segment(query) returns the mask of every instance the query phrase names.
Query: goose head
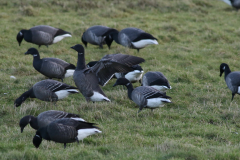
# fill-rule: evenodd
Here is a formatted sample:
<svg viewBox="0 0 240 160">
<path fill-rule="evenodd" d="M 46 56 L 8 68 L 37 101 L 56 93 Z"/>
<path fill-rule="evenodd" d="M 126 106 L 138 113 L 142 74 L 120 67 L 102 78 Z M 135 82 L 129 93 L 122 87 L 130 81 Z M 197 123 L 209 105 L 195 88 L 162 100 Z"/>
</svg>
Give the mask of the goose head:
<svg viewBox="0 0 240 160">
<path fill-rule="evenodd" d="M 70 47 L 75 50 L 80 54 L 84 54 L 84 47 L 82 45 L 78 44 L 77 45 Z"/>
<path fill-rule="evenodd" d="M 27 52 L 25 52 L 25 55 L 31 54 L 32 55 L 35 57 L 35 56 L 39 56 L 39 53 L 37 49 L 35 48 L 29 48 Z"/>
<path fill-rule="evenodd" d="M 128 79 L 124 78 L 121 78 L 117 79 L 117 80 L 113 86 L 114 87 L 118 85 L 126 85 L 130 84 L 130 81 Z"/>
<path fill-rule="evenodd" d="M 220 66 L 220 77 L 221 77 L 224 71 L 228 68 L 230 67 L 225 63 L 222 63 Z"/>
</svg>

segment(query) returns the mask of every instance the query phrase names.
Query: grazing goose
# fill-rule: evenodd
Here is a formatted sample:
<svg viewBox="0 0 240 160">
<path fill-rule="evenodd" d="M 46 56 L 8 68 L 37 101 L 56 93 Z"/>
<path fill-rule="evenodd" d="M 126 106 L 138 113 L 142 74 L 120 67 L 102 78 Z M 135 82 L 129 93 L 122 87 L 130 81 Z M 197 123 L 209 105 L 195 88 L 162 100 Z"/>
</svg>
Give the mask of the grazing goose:
<svg viewBox="0 0 240 160">
<path fill-rule="evenodd" d="M 118 33 L 116 32 L 111 35 L 115 41 L 117 43 L 130 48 L 137 49 L 139 53 L 139 49 L 141 49 L 147 46 L 147 45 L 154 44 L 158 44 L 157 39 L 150 34 L 140 29 L 136 28 L 129 27 L 131 28 L 126 28 L 122 30 Z"/>
<path fill-rule="evenodd" d="M 143 75 L 143 70 L 141 66 L 139 65 L 134 65 L 130 67 L 134 70 L 133 71 L 122 73 L 115 73 L 113 77 L 111 78 L 121 78 L 125 77 L 126 78 L 132 83 L 134 83 L 138 81 L 141 83 L 142 73 Z M 92 61 L 88 63 L 87 66 L 88 67 L 92 67 L 99 61 Z"/>
<path fill-rule="evenodd" d="M 127 87 L 128 91 L 128 97 L 133 101 L 139 106 L 139 110 L 138 113 L 144 108 L 148 108 L 152 110 L 159 107 L 163 107 L 165 103 L 170 103 L 172 102 L 168 99 L 172 97 L 170 97 L 166 95 L 166 93 L 158 91 L 158 90 L 149 86 L 141 86 L 134 89 L 130 81 L 125 78 L 119 78 L 113 86 L 114 87 L 118 85 L 124 85 Z"/>
<path fill-rule="evenodd" d="M 35 44 L 40 46 L 43 45 L 47 46 L 60 41 L 64 38 L 67 37 L 72 37 L 70 33 L 60 29 L 45 25 L 40 25 L 30 28 L 29 30 L 23 29 L 18 33 L 16 38 L 20 46 L 21 43 L 23 39 L 28 42 L 31 43 Z"/>
<path fill-rule="evenodd" d="M 36 148 L 38 148 L 42 141 L 42 138 L 46 140 L 53 141 L 60 143 L 64 143 L 64 148 L 66 148 L 66 143 L 80 142 L 78 140 L 82 140 L 88 136 L 91 135 L 98 133 L 102 133 L 99 129 L 98 127 L 92 126 L 95 124 L 81 121 L 79 121 L 67 118 L 62 118 L 64 119 L 59 119 L 52 122 L 46 126 L 41 128 L 37 130 L 36 134 L 33 139 L 33 143 Z"/>
<path fill-rule="evenodd" d="M 220 77 L 221 77 L 223 72 L 225 73 L 225 77 L 224 75 L 225 81 L 228 87 L 232 92 L 232 101 L 236 93 L 239 94 L 240 94 L 240 73 L 239 71 L 231 72 L 230 68 L 229 67 L 226 63 L 222 63 L 220 66 Z"/>
<path fill-rule="evenodd" d="M 25 116 L 20 120 L 19 125 L 21 129 L 21 133 L 22 133 L 25 127 L 30 123 L 30 125 L 33 129 L 38 130 L 38 129 L 46 126 L 50 123 L 58 119 L 65 118 L 70 118 L 81 121 L 86 121 L 78 116 L 80 115 L 65 112 L 63 111 L 51 110 L 40 113 L 37 117 L 30 115 Z"/>
<path fill-rule="evenodd" d="M 106 96 L 100 87 L 99 84 L 103 86 L 109 81 L 116 72 L 125 72 L 134 70 L 130 66 L 138 64 L 145 61 L 144 60 L 143 58 L 128 55 L 120 54 L 113 54 L 104 56 L 103 58 L 96 63 L 93 67 L 87 68 L 85 64 L 84 49 L 82 45 L 77 44 L 76 46 L 70 47 L 78 52 L 78 60 L 76 69 L 73 76 L 76 85 L 88 102 L 91 101 L 95 102 L 96 101 L 110 101 Z"/>
<path fill-rule="evenodd" d="M 61 82 L 54 80 L 46 79 L 48 80 L 43 80 L 34 84 L 32 88 L 25 92 L 18 98 L 16 99 L 14 103 L 15 107 L 17 107 L 21 105 L 28 97 L 33 98 L 37 98 L 43 101 L 50 101 L 55 102 L 68 96 L 69 94 L 78 93 L 77 88 Z"/>
<path fill-rule="evenodd" d="M 224 2 L 236 9 L 238 11 L 240 8 L 240 0 L 221 0 Z"/>
<path fill-rule="evenodd" d="M 142 82 L 142 86 L 150 86 L 160 91 L 165 91 L 169 89 L 171 89 L 171 87 L 166 77 L 160 72 L 156 72 L 150 71 L 151 72 L 147 72 L 143 77 Z"/>
<path fill-rule="evenodd" d="M 117 33 L 119 32 L 115 29 L 107 27 L 105 26 L 97 25 L 89 28 L 83 33 L 82 37 L 82 41 L 87 48 L 87 43 L 89 43 L 95 45 L 99 45 L 100 48 L 103 48 L 103 45 L 107 43 L 109 50 L 112 43 L 113 39 L 110 35 L 116 32 Z"/>
<path fill-rule="evenodd" d="M 140 82 L 141 84 L 142 73 L 143 75 L 143 70 L 141 66 L 139 65 L 134 65 L 130 67 L 134 70 L 130 72 L 120 73 L 115 73 L 115 77 L 118 79 L 119 78 L 124 78 L 128 79 L 131 83 Z"/>
<path fill-rule="evenodd" d="M 51 79 L 52 78 L 57 78 L 62 80 L 63 82 L 63 78 L 73 76 L 73 74 L 75 70 L 75 65 L 69 63 L 57 58 L 46 58 L 40 59 L 40 56 L 38 50 L 34 48 L 30 48 L 25 54 L 25 55 L 29 54 L 33 55 L 33 67 L 39 72 L 45 76 Z"/>
</svg>

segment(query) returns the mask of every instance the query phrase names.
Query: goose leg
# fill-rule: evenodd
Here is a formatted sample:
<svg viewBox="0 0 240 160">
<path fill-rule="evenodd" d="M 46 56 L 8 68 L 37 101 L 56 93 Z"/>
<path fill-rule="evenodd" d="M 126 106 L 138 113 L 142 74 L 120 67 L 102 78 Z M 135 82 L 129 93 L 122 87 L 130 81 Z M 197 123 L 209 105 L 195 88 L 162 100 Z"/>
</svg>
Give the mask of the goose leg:
<svg viewBox="0 0 240 160">
<path fill-rule="evenodd" d="M 64 150 L 66 147 L 66 143 L 64 143 Z"/>
<path fill-rule="evenodd" d="M 44 45 L 47 47 L 48 49 L 48 45 Z"/>
<path fill-rule="evenodd" d="M 79 141 L 77 137 L 75 138 L 78 144 L 79 144 Z"/>
<path fill-rule="evenodd" d="M 61 79 L 63 83 L 63 78 L 61 78 Z"/>
<path fill-rule="evenodd" d="M 39 49 L 41 46 L 42 45 L 39 45 Z"/>
<path fill-rule="evenodd" d="M 235 95 L 235 93 L 232 93 L 232 101 Z"/>
<path fill-rule="evenodd" d="M 139 54 L 139 49 L 137 49 L 137 50 Z"/>
<path fill-rule="evenodd" d="M 102 43 L 101 45 L 100 43 L 99 48 L 103 49 Z"/>
</svg>

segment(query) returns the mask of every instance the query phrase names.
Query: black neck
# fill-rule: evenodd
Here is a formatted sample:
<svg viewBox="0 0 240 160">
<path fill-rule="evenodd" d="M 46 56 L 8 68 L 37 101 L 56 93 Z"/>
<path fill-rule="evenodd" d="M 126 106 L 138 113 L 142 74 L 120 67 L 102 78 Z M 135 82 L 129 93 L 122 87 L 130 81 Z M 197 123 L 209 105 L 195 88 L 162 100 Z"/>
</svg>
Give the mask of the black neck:
<svg viewBox="0 0 240 160">
<path fill-rule="evenodd" d="M 84 53 L 78 53 L 78 60 L 76 70 L 82 70 L 86 68 L 85 61 Z"/>
<path fill-rule="evenodd" d="M 111 34 L 112 37 L 116 43 L 120 44 L 119 40 L 118 39 L 118 34 L 119 32 L 117 30 L 112 33 Z"/>
<path fill-rule="evenodd" d="M 21 30 L 22 34 L 23 33 L 25 41 L 30 42 L 32 42 L 32 34 L 31 30 Z"/>
<path fill-rule="evenodd" d="M 38 135 L 39 133 L 41 137 L 46 140 L 51 140 L 51 139 L 47 131 L 47 126 L 40 128 L 37 132 Z"/>
<path fill-rule="evenodd" d="M 132 85 L 129 81 L 129 83 L 125 85 L 127 87 L 128 91 L 128 95 L 129 99 L 131 99 L 132 101 L 132 99 L 131 95 L 133 90 L 134 90 Z"/>
<path fill-rule="evenodd" d="M 30 126 L 36 130 L 38 129 L 38 125 L 37 118 L 33 116 L 29 116 L 31 117 L 30 123 Z"/>
<path fill-rule="evenodd" d="M 31 89 L 25 92 L 20 96 L 22 100 L 23 101 L 24 101 L 28 98 L 31 97 L 32 93 L 33 95 L 33 88 L 31 88 Z"/>
<path fill-rule="evenodd" d="M 231 74 L 231 71 L 229 67 L 226 67 L 224 71 L 225 75 L 224 78 L 226 79 L 227 76 L 230 72 Z"/>
<path fill-rule="evenodd" d="M 34 55 L 33 56 L 33 67 L 38 71 L 40 71 L 42 63 L 42 60 L 40 59 L 40 55 L 38 54 Z"/>
</svg>

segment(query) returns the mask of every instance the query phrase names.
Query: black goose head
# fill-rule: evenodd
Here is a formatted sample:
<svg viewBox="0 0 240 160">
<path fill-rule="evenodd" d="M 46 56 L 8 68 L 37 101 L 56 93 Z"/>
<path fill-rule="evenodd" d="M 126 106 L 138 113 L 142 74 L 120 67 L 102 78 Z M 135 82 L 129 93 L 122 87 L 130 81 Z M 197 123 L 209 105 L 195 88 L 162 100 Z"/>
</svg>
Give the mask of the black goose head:
<svg viewBox="0 0 240 160">
<path fill-rule="evenodd" d="M 82 45 L 78 44 L 77 45 L 70 47 L 75 50 L 80 54 L 84 54 L 84 47 Z"/>
<path fill-rule="evenodd" d="M 30 54 L 34 56 L 35 58 L 35 56 L 39 56 L 39 52 L 38 51 L 36 48 L 30 48 L 30 50 L 29 48 L 27 52 L 25 52 L 25 55 Z"/>
<path fill-rule="evenodd" d="M 131 67 L 135 70 L 143 71 L 142 67 L 139 65 L 134 65 Z"/>
<path fill-rule="evenodd" d="M 99 61 L 92 61 L 88 63 L 87 66 L 88 67 L 92 67 Z"/>
<path fill-rule="evenodd" d="M 29 96 L 25 96 L 24 94 L 22 95 L 18 98 L 15 100 L 14 105 L 16 107 L 22 106 L 21 105 L 28 97 Z"/>
<path fill-rule="evenodd" d="M 39 131 L 37 131 L 35 136 L 33 138 L 33 143 L 36 148 L 38 148 L 40 145 L 42 141 L 42 139 L 41 135 Z"/>
<path fill-rule="evenodd" d="M 114 87 L 118 85 L 126 85 L 130 84 L 130 81 L 128 79 L 124 78 L 118 78 L 114 85 L 112 86 Z"/>
<path fill-rule="evenodd" d="M 227 69 L 229 69 L 229 68 L 228 64 L 224 63 L 223 62 L 220 66 L 220 77 L 221 77 L 223 72 Z"/>
<path fill-rule="evenodd" d="M 20 120 L 19 125 L 21 129 L 21 134 L 26 126 L 27 124 L 28 126 L 28 122 L 29 124 L 31 120 L 31 116 L 29 115 L 24 117 Z"/>
<path fill-rule="evenodd" d="M 16 38 L 19 44 L 20 47 L 22 41 L 24 37 L 24 32 L 27 30 L 21 30 L 17 35 L 17 37 Z"/>
</svg>

